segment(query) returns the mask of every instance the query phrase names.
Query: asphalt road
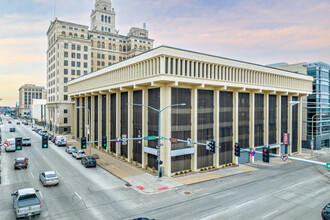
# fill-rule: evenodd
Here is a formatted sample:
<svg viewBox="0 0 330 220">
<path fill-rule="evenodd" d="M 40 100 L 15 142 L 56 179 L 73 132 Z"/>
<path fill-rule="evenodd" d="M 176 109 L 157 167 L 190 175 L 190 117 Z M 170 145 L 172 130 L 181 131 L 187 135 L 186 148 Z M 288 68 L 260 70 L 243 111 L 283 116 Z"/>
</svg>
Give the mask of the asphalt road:
<svg viewBox="0 0 330 220">
<path fill-rule="evenodd" d="M 324 167 L 298 162 L 293 162 L 286 164 L 274 166 L 260 162 L 248 165 L 259 169 L 257 171 L 240 174 L 205 182 L 181 187 L 155 195 L 149 195 L 141 194 L 125 186 L 125 183 L 99 167 L 86 169 L 77 161 L 64 151 L 64 147 L 58 147 L 50 143 L 48 149 L 41 149 L 41 143 L 35 143 L 30 147 L 23 147 L 22 151 L 11 153 L 2 152 L 1 158 L 2 176 L 2 182 L 0 186 L 0 219 L 14 219 L 14 213 L 10 193 L 21 188 L 33 187 L 39 189 L 43 207 L 42 215 L 35 218 L 42 219 L 131 219 L 139 217 L 146 217 L 154 219 L 177 219 L 181 220 L 190 219 L 302 219 L 321 219 L 321 210 L 330 200 L 330 172 Z M 18 129 L 13 133 L 8 132 L 10 125 L 6 123 L 1 126 L 3 140 L 8 137 L 27 136 L 31 137 L 33 141 L 41 141 L 41 136 L 32 131 L 29 126 L 12 124 Z M 43 187 L 38 178 L 39 173 L 46 170 L 55 170 L 60 176 L 60 186 L 48 187 Z M 29 167 L 25 170 L 13 170 L 14 158 L 19 156 L 29 156 Z"/>
</svg>

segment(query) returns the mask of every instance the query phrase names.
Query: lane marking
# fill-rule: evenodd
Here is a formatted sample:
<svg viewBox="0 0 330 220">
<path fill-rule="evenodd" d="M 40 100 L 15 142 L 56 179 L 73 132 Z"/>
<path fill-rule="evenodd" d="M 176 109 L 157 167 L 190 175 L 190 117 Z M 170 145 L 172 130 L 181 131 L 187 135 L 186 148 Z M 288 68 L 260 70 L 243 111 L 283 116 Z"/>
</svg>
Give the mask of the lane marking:
<svg viewBox="0 0 330 220">
<path fill-rule="evenodd" d="M 31 175 L 34 179 L 34 176 L 32 172 L 31 171 Z"/>
<path fill-rule="evenodd" d="M 239 207 L 244 206 L 255 201 L 256 200 L 252 200 L 245 202 L 238 205 L 235 207 Z"/>
<path fill-rule="evenodd" d="M 268 214 L 262 217 L 263 218 L 267 218 L 267 217 L 272 215 L 276 213 L 277 212 L 279 211 L 277 210 L 275 210 L 275 211 Z"/>
<path fill-rule="evenodd" d="M 144 190 L 145 188 L 141 186 L 140 186 L 135 187 L 141 190 Z"/>
<path fill-rule="evenodd" d="M 39 193 L 42 199 L 43 199 L 43 196 L 40 190 Z"/>
<path fill-rule="evenodd" d="M 163 188 L 158 188 L 159 192 L 160 191 L 168 189 L 168 187 L 161 187 Z"/>
<path fill-rule="evenodd" d="M 75 193 L 80 200 L 82 200 L 82 199 L 76 191 Z"/>
<path fill-rule="evenodd" d="M 225 193 L 227 194 L 223 194 L 219 196 L 212 198 L 214 199 L 218 199 L 226 196 L 231 194 L 233 193 Z"/>
</svg>

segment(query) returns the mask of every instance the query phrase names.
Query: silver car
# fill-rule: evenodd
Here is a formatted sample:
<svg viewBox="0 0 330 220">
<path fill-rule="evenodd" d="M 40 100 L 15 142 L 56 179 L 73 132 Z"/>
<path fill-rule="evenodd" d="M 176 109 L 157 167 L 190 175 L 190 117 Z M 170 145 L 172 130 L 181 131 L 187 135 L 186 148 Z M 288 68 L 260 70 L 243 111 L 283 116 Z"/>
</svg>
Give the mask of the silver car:
<svg viewBox="0 0 330 220">
<path fill-rule="evenodd" d="M 44 186 L 53 185 L 58 185 L 59 183 L 59 178 L 55 171 L 46 171 L 42 173 L 39 176 L 40 181 L 41 181 Z"/>
<path fill-rule="evenodd" d="M 31 146 L 31 138 L 25 137 L 27 138 L 23 138 L 22 141 L 22 146 Z"/>
<path fill-rule="evenodd" d="M 82 150 L 76 150 L 78 149 L 72 151 L 72 157 L 77 158 L 75 159 L 80 159 L 84 156 L 86 156 L 85 152 Z"/>
<path fill-rule="evenodd" d="M 71 154 L 73 150 L 77 150 L 75 146 L 69 146 L 65 148 L 65 152 L 69 153 L 70 154 Z"/>
</svg>

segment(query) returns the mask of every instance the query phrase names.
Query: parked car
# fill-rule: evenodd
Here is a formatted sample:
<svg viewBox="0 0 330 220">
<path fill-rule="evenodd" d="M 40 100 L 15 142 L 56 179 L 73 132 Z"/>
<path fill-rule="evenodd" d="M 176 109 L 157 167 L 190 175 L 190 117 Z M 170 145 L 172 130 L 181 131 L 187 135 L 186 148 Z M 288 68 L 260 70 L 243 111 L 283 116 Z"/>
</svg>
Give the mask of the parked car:
<svg viewBox="0 0 330 220">
<path fill-rule="evenodd" d="M 80 159 L 84 156 L 86 156 L 85 152 L 82 150 L 76 150 L 78 149 L 72 151 L 72 157 L 77 158 L 75 159 Z"/>
<path fill-rule="evenodd" d="M 5 149 L 6 152 L 12 151 L 16 151 L 16 147 L 15 144 L 16 142 L 14 138 L 10 138 L 6 139 L 7 143 L 8 141 L 10 145 L 7 147 Z"/>
<path fill-rule="evenodd" d="M 28 166 L 28 158 L 26 157 L 20 157 L 15 159 L 14 169 L 20 169 L 22 168 L 26 169 Z"/>
<path fill-rule="evenodd" d="M 51 140 L 53 139 L 53 135 L 49 134 L 48 135 L 48 139 Z"/>
<path fill-rule="evenodd" d="M 321 215 L 324 220 L 330 220 L 330 203 L 328 204 L 322 209 L 321 214 Z"/>
<path fill-rule="evenodd" d="M 27 137 L 26 137 L 22 139 L 22 146 L 31 146 L 31 138 Z"/>
<path fill-rule="evenodd" d="M 66 137 L 64 136 L 57 136 L 55 140 L 55 145 L 60 146 L 66 146 L 67 142 Z"/>
<path fill-rule="evenodd" d="M 20 122 L 15 123 L 18 125 L 20 125 Z"/>
<path fill-rule="evenodd" d="M 13 197 L 13 206 L 15 211 L 16 217 L 17 218 L 27 217 L 31 216 L 38 215 L 41 213 L 42 209 L 41 203 L 39 198 L 37 194 L 38 190 L 36 190 L 33 188 L 27 188 L 25 189 L 21 189 L 11 194 Z"/>
<path fill-rule="evenodd" d="M 44 171 L 46 172 L 42 172 L 39 176 L 39 178 L 41 182 L 44 186 L 51 185 L 58 185 L 59 183 L 59 178 L 55 171 Z"/>
<path fill-rule="evenodd" d="M 29 125 L 29 123 L 28 122 L 24 122 L 24 125 Z"/>
<path fill-rule="evenodd" d="M 43 130 L 39 128 L 38 128 L 34 131 L 37 133 L 39 133 L 39 131 Z"/>
<path fill-rule="evenodd" d="M 74 150 L 77 150 L 75 146 L 69 146 L 65 148 L 65 152 L 66 152 L 70 154 L 72 154 L 73 149 Z"/>
<path fill-rule="evenodd" d="M 11 124 L 13 122 L 9 121 L 8 120 L 8 124 Z"/>
<path fill-rule="evenodd" d="M 15 132 L 15 128 L 10 128 L 10 132 Z"/>
<path fill-rule="evenodd" d="M 55 143 L 56 137 L 53 137 L 51 140 L 51 142 Z"/>
<path fill-rule="evenodd" d="M 81 164 L 85 166 L 85 168 L 90 167 L 96 167 L 97 163 L 95 158 L 92 156 L 83 156 L 81 160 Z"/>
<path fill-rule="evenodd" d="M 37 127 L 33 127 L 32 130 L 32 131 L 36 131 Z"/>
</svg>

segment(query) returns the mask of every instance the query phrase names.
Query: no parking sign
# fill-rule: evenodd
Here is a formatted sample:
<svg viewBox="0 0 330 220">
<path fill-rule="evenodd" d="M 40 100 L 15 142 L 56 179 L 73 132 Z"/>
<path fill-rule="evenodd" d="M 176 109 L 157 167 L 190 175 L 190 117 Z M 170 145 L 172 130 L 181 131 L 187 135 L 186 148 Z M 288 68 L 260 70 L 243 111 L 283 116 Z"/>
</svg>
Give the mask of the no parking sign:
<svg viewBox="0 0 330 220">
<path fill-rule="evenodd" d="M 255 154 L 255 148 L 250 148 L 250 153 L 249 151 L 250 156 L 253 156 L 254 158 Z"/>
</svg>

